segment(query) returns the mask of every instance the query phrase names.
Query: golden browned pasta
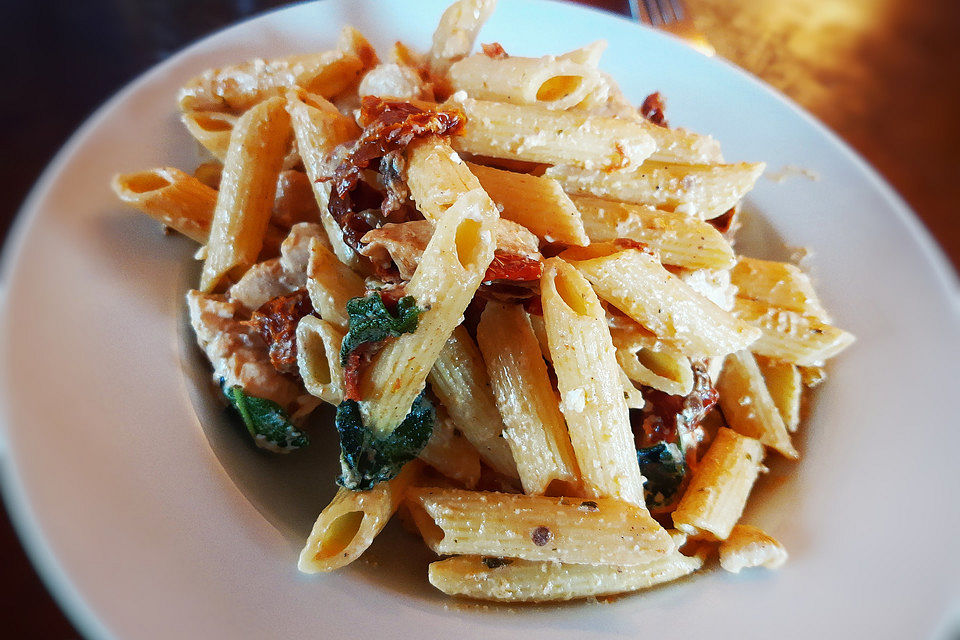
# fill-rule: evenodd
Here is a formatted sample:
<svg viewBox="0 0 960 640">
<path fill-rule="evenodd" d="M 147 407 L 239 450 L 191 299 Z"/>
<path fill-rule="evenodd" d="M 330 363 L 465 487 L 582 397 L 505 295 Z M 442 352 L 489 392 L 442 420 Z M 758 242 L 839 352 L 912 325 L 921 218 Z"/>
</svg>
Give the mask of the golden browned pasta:
<svg viewBox="0 0 960 640">
<path fill-rule="evenodd" d="M 456 556 L 430 564 L 428 576 L 431 584 L 448 595 L 506 602 L 535 602 L 562 601 L 636 591 L 674 580 L 698 570 L 703 564 L 702 557 L 688 557 L 674 551 L 666 557 L 646 564 L 629 566 L 605 565 L 588 565 L 477 556 Z"/>
<path fill-rule="evenodd" d="M 123 201 L 156 219 L 166 226 L 202 244 L 207 242 L 217 200 L 217 192 L 190 175 L 171 167 L 166 167 L 129 174 L 118 174 L 114 176 L 111 185 L 115 194 Z"/>
<path fill-rule="evenodd" d="M 504 435 L 512 450 L 524 491 L 531 494 L 545 494 L 552 483 L 569 486 L 579 482 L 577 465 L 563 416 L 536 338 L 525 311 L 519 306 L 490 302 L 484 309 L 477 331 L 477 338 L 490 378 L 490 383 L 506 428 Z"/>
<path fill-rule="evenodd" d="M 406 177 L 411 196 L 426 219 L 436 223 L 448 209 L 465 193 L 482 187 L 479 181 L 451 147 L 448 141 L 436 136 L 427 136 L 411 144 L 407 151 L 407 168 Z"/>
<path fill-rule="evenodd" d="M 825 323 L 830 323 L 829 318 L 816 295 L 809 277 L 797 267 L 788 263 L 763 260 L 739 256 L 731 274 L 732 283 L 738 288 L 738 296 L 792 311 L 815 318 Z"/>
<path fill-rule="evenodd" d="M 801 366 L 817 366 L 850 346 L 856 340 L 852 334 L 814 318 L 793 311 L 771 306 L 762 302 L 736 297 L 733 312 L 736 317 L 761 330 L 760 337 L 749 347 L 754 353 Z"/>
<path fill-rule="evenodd" d="M 496 0 L 456 0 L 445 10 L 433 35 L 431 48 L 428 54 L 428 64 L 431 74 L 437 77 L 445 75 L 451 63 L 469 54 L 479 31 L 491 14 L 496 4 Z"/>
<path fill-rule="evenodd" d="M 504 425 L 491 392 L 491 386 L 480 352 L 464 326 L 460 325 L 454 329 L 440 351 L 429 374 L 428 380 L 434 393 L 442 403 L 463 435 L 477 450 L 482 458 L 491 468 L 509 477 L 517 477 L 517 468 L 509 446 L 503 436 Z"/>
<path fill-rule="evenodd" d="M 429 582 L 449 595 L 507 602 L 545 602 L 611 595 L 648 588 L 695 572 L 718 546 L 723 569 L 781 565 L 787 556 L 781 544 L 759 529 L 737 524 L 760 471 L 766 445 L 796 459 L 789 433 L 799 425 L 802 388 L 824 380 L 824 362 L 850 344 L 854 337 L 831 324 L 806 274 L 791 264 L 735 256 L 732 246 L 741 202 L 765 168 L 762 163 L 724 163 L 718 142 L 709 136 L 659 125 L 646 104 L 638 110 L 599 64 L 605 41 L 542 58 L 510 56 L 497 42 L 470 52 L 496 0 L 454 0 L 441 19 L 427 55 L 395 42 L 384 62 L 361 32 L 345 26 L 333 51 L 252 61 L 203 72 L 178 93 L 181 121 L 210 157 L 192 175 L 169 167 L 115 176 L 112 185 L 119 198 L 203 245 L 193 257 L 203 261 L 200 289 L 186 295 L 191 325 L 228 402 L 257 446 L 281 454 L 310 444 L 299 425 L 322 401 L 335 406 L 343 487 L 319 516 L 298 561 L 303 573 L 327 572 L 356 560 L 396 511 L 442 559 L 429 565 Z"/>
<path fill-rule="evenodd" d="M 623 238 L 642 242 L 658 253 L 663 264 L 684 267 L 690 269 L 729 269 L 735 264 L 736 259 L 731 245 L 716 228 L 709 224 L 691 217 L 660 211 L 650 206 L 611 201 L 587 196 L 572 196 L 572 201 L 578 210 L 585 230 L 591 242 L 604 242 Z"/>
<path fill-rule="evenodd" d="M 305 573 L 329 572 L 355 561 L 369 546 L 396 510 L 418 472 L 418 465 L 410 462 L 398 476 L 366 491 L 353 491 L 341 488 L 327 507 L 321 512 L 305 545 L 300 554 L 298 568 Z"/>
<path fill-rule="evenodd" d="M 541 283 L 541 290 L 544 322 L 562 401 L 560 406 L 566 420 L 586 495 L 600 497 L 615 497 L 639 505 L 644 505 L 643 480 L 638 467 L 620 370 L 602 307 L 587 281 L 571 266 L 557 257 L 546 261 Z"/>
<path fill-rule="evenodd" d="M 679 352 L 659 345 L 655 348 L 643 346 L 630 347 L 628 346 L 620 347 L 614 337 L 614 343 L 617 348 L 617 360 L 629 380 L 662 391 L 667 394 L 684 396 L 690 393 L 694 383 L 690 359 Z"/>
<path fill-rule="evenodd" d="M 467 121 L 463 134 L 452 138 L 451 143 L 456 150 L 479 155 L 551 164 L 569 164 L 590 172 L 605 172 L 617 169 L 624 170 L 637 167 L 656 149 L 653 140 L 642 127 L 633 122 L 602 116 L 593 116 L 584 112 L 554 111 L 542 106 L 513 104 L 474 100 L 459 92 L 450 99 L 465 112 Z"/>
<path fill-rule="evenodd" d="M 194 138 L 216 158 L 222 162 L 225 158 L 229 145 L 231 133 L 238 118 L 235 114 L 213 111 L 190 111 L 181 115 L 181 120 Z"/>
<path fill-rule="evenodd" d="M 328 209 L 330 188 L 325 169 L 325 157 L 334 147 L 359 135 L 359 129 L 353 121 L 339 113 L 335 107 L 323 98 L 300 91 L 287 92 L 287 108 L 290 114 L 292 127 L 305 170 L 312 186 L 323 224 L 334 252 L 339 260 L 347 265 L 356 267 L 359 259 L 354 250 L 345 243 L 339 226 L 330 214 Z"/>
<path fill-rule="evenodd" d="M 247 111 L 238 121 L 232 133 L 213 219 L 201 280 L 201 291 L 210 292 L 229 274 L 240 275 L 254 263 L 263 245 L 264 236 L 269 222 L 284 150 L 290 134 L 290 119 L 284 107 L 284 99 L 278 97 L 266 100 Z"/>
<path fill-rule="evenodd" d="M 778 410 L 772 399 L 753 355 L 748 351 L 741 351 L 727 356 L 720 376 L 717 382 L 721 408 L 728 425 L 737 432 L 756 439 L 780 452 L 787 457 L 794 459 L 800 457 L 791 443 L 786 427 Z"/>
<path fill-rule="evenodd" d="M 310 245 L 310 256 L 308 265 L 306 286 L 313 306 L 323 319 L 338 327 L 345 332 L 348 328 L 348 317 L 345 304 L 352 298 L 363 296 L 366 290 L 363 280 L 338 259 L 321 241 L 315 240 Z"/>
<path fill-rule="evenodd" d="M 440 537 L 429 536 L 425 541 L 436 552 L 442 554 L 472 554 L 585 564 L 641 565 L 667 557 L 675 549 L 671 537 L 649 514 L 643 507 L 613 499 L 554 498 L 539 496 L 433 488 L 410 489 L 408 499 L 412 508 L 424 511 L 439 529 Z"/>
<path fill-rule="evenodd" d="M 576 106 L 592 95 L 606 88 L 597 69 L 593 66 L 576 62 L 568 58 L 549 56 L 541 58 L 528 58 L 513 56 L 493 58 L 484 54 L 476 54 L 454 63 L 449 70 L 449 79 L 453 90 L 464 90 L 470 98 L 524 105 L 537 105 L 556 110 L 564 110 Z"/>
<path fill-rule="evenodd" d="M 803 386 L 800 372 L 798 366 L 757 355 L 756 360 L 771 397 L 779 412 L 788 431 L 795 432 L 799 426 L 801 402 Z"/>
<path fill-rule="evenodd" d="M 531 175 L 501 170 L 471 163 L 467 163 L 470 170 L 477 178 L 484 189 L 501 209 L 501 217 L 522 225 L 547 242 L 555 242 L 573 245 L 587 245 L 590 241 L 578 209 L 555 180 Z"/>
<path fill-rule="evenodd" d="M 311 315 L 301 319 L 296 330 L 296 337 L 298 370 L 307 391 L 312 395 L 335 406 L 343 400 L 343 374 L 339 360 L 340 349 L 344 334 L 340 329 L 330 323 Z"/>
<path fill-rule="evenodd" d="M 191 80 L 181 89 L 178 100 L 182 111 L 225 111 L 242 112 L 264 99 L 283 95 L 288 88 L 299 87 L 325 97 L 330 97 L 339 93 L 356 81 L 363 68 L 363 63 L 357 55 L 336 50 L 321 53 L 300 55 L 266 61 L 261 59 L 222 68 L 208 70 Z"/>
<path fill-rule="evenodd" d="M 599 172 L 574 166 L 556 166 L 548 169 L 544 175 L 557 179 L 568 193 L 648 205 L 668 211 L 674 211 L 707 219 L 718 217 L 737 204 L 752 187 L 765 168 L 763 163 L 715 164 L 686 165 L 649 160 L 638 167 L 615 171 Z"/>
<path fill-rule="evenodd" d="M 592 245 L 584 250 L 569 250 L 562 255 L 589 280 L 599 296 L 648 329 L 665 342 L 676 349 L 693 357 L 702 357 L 724 355 L 747 347 L 757 339 L 759 332 L 694 291 L 691 287 L 662 267 L 657 258 L 641 250 L 629 248 L 621 250 L 616 244 L 609 247 Z"/>
<path fill-rule="evenodd" d="M 426 377 L 481 282 L 484 274 L 492 259 L 495 246 L 495 224 L 499 217 L 494 205 L 482 190 L 474 190 L 462 195 L 437 224 L 434 234 L 411 281 L 406 285 L 406 294 L 414 297 L 421 310 L 417 330 L 411 334 L 404 334 L 392 341 L 378 354 L 361 386 L 365 424 L 381 437 L 389 434 L 406 416 L 413 401 L 423 388 Z"/>
<path fill-rule="evenodd" d="M 739 573 L 743 568 L 758 567 L 764 567 L 774 569 L 781 567 L 789 557 L 785 548 L 774 538 L 760 529 L 749 525 L 736 525 L 728 536 L 719 546 L 719 559 L 721 567 L 725 570 L 734 573 Z"/>
<path fill-rule="evenodd" d="M 480 478 L 481 470 L 480 457 L 476 450 L 457 428 L 443 406 L 436 408 L 436 416 L 433 432 L 426 445 L 419 455 L 420 459 L 447 477 L 457 481 L 467 488 L 475 487 Z"/>
<path fill-rule="evenodd" d="M 764 452 L 762 444 L 757 440 L 740 435 L 730 429 L 721 427 L 696 471 L 672 517 L 675 526 L 682 532 L 712 539 L 725 540 L 740 517 L 747 499 L 760 470 Z"/>
</svg>

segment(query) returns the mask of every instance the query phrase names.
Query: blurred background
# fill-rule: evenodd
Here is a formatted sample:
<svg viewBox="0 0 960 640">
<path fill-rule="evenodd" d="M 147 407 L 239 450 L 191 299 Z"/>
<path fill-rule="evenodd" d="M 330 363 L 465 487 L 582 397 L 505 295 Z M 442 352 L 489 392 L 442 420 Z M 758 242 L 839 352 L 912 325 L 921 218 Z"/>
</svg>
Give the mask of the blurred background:
<svg viewBox="0 0 960 640">
<path fill-rule="evenodd" d="M 686 0 L 685 5 L 693 26 L 720 55 L 766 81 L 806 108 L 860 152 L 910 204 L 956 267 L 960 264 L 960 0 Z M 68 136 L 98 105 L 140 73 L 201 36 L 244 18 L 288 3 L 276 0 L 86 0 L 82 2 L 8 0 L 0 3 L 0 36 L 7 46 L 3 72 L 7 87 L 1 100 L 4 149 L 1 161 L 5 187 L 0 192 L 0 238 L 5 238 L 18 209 L 34 181 Z M 0 628 L 6 638 L 78 638 L 78 634 L 48 594 L 24 554 L 5 513 L 0 513 L 0 546 L 6 550 L 0 582 Z M 629 17 L 628 0 L 577 0 L 581 3 Z"/>
</svg>

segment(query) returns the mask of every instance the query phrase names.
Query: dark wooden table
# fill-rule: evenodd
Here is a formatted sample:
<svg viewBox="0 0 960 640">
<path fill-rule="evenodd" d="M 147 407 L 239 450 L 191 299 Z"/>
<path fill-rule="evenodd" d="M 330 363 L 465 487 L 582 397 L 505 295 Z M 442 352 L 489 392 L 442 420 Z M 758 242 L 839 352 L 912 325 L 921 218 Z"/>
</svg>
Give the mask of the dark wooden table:
<svg viewBox="0 0 960 640">
<path fill-rule="evenodd" d="M 826 123 L 866 157 L 909 202 L 956 266 L 960 265 L 960 48 L 960 4 L 954 0 L 927 0 L 921 3 L 886 0 L 686 0 L 698 26 L 720 54 L 779 88 Z M 77 2 L 0 2 L 0 35 L 7 46 L 4 96 L 0 105 L 4 130 L 2 164 L 4 187 L 0 192 L 0 238 L 5 236 L 19 206 L 36 177 L 69 135 L 96 106 L 141 72 L 202 35 L 254 13 L 284 4 L 275 0 L 90 0 Z M 55 604 L 32 569 L 4 512 L 0 517 L 0 546 L 6 550 L 0 582 L 0 630 L 9 638 L 74 638 L 80 636 Z M 624 0 L 582 0 L 586 4 L 625 14 Z"/>
</svg>

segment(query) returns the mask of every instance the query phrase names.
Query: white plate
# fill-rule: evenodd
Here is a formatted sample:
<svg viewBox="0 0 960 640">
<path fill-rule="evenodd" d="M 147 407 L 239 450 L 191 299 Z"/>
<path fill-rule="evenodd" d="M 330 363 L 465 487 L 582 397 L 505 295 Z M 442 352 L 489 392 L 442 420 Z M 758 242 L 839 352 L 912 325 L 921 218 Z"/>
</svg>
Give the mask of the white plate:
<svg viewBox="0 0 960 640">
<path fill-rule="evenodd" d="M 178 85 L 204 68 L 233 61 L 330 47 L 342 23 L 354 23 L 381 48 L 399 39 L 425 49 L 446 0 L 380 3 L 332 0 L 271 13 L 209 37 L 150 71 L 98 111 L 58 156 L 25 205 L 3 264 L 9 299 L 3 313 L 2 391 L 9 452 L 4 488 L 19 529 L 44 576 L 75 622 L 90 636 L 125 638 L 423 637 L 546 638 L 653 635 L 744 637 L 913 637 L 929 635 L 956 601 L 960 561 L 953 548 L 960 531 L 958 503 L 960 432 L 954 407 L 959 339 L 956 284 L 943 259 L 907 208 L 876 175 L 829 132 L 773 92 L 722 61 L 707 59 L 673 40 L 597 11 L 538 1 L 504 1 L 481 35 L 516 54 L 558 53 L 601 37 L 611 42 L 603 63 L 635 101 L 654 89 L 668 96 L 670 122 L 717 135 L 730 159 L 766 160 L 771 171 L 792 164 L 815 171 L 821 179 L 762 180 L 749 198 L 756 230 L 750 242 L 759 253 L 783 253 L 783 241 L 816 249 L 809 263 L 828 310 L 860 340 L 831 366 L 831 380 L 818 394 L 799 442 L 804 459 L 797 466 L 774 460 L 747 518 L 781 538 L 792 554 L 784 570 L 734 576 L 715 571 L 615 603 L 513 608 L 466 605 L 445 599 L 426 584 L 423 546 L 401 531 L 391 529 L 364 560 L 334 575 L 304 578 L 295 570 L 296 555 L 309 524 L 333 490 L 333 468 L 307 457 L 264 462 L 209 403 L 209 391 L 183 328 L 182 294 L 194 275 L 188 241 L 161 236 L 154 223 L 116 203 L 107 186 L 111 173 L 165 164 L 192 167 L 195 149 L 177 121 L 173 100 Z M 313 446 L 315 457 L 336 457 L 329 426 Z"/>
</svg>

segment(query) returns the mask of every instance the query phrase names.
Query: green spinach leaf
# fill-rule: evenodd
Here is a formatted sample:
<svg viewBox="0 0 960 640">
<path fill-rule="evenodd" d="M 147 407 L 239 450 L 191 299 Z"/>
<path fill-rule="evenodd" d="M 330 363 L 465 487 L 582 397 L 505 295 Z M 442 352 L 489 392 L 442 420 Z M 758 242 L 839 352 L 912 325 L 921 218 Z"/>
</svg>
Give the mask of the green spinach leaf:
<svg viewBox="0 0 960 640">
<path fill-rule="evenodd" d="M 677 498 L 686 472 L 686 465 L 683 452 L 679 446 L 673 443 L 660 442 L 655 445 L 637 450 L 637 456 L 641 471 L 646 479 L 644 490 L 647 506 L 655 508 L 667 506 Z"/>
<path fill-rule="evenodd" d="M 387 438 L 378 438 L 364 425 L 358 402 L 345 400 L 337 406 L 335 423 L 340 437 L 341 454 L 340 459 L 342 472 L 336 483 L 350 490 L 367 490 L 381 482 L 395 477 L 403 466 L 419 454 L 432 434 L 435 417 L 434 407 L 423 390 L 415 400 L 409 413 Z"/>
<path fill-rule="evenodd" d="M 287 412 L 275 402 L 246 394 L 240 386 L 224 387 L 224 380 L 220 380 L 223 391 L 231 406 L 239 415 L 257 446 L 278 453 L 287 453 L 309 445 L 309 437 L 290 422 Z"/>
<path fill-rule="evenodd" d="M 361 344 L 380 341 L 390 337 L 396 337 L 404 333 L 411 333 L 416 330 L 421 310 L 417 307 L 415 298 L 411 296 L 401 297 L 397 303 L 396 315 L 391 314 L 384 303 L 380 293 L 375 292 L 370 295 L 351 299 L 347 302 L 346 309 L 349 319 L 349 331 L 343 339 L 340 353 L 341 365 L 346 366 L 349 354 Z"/>
</svg>

